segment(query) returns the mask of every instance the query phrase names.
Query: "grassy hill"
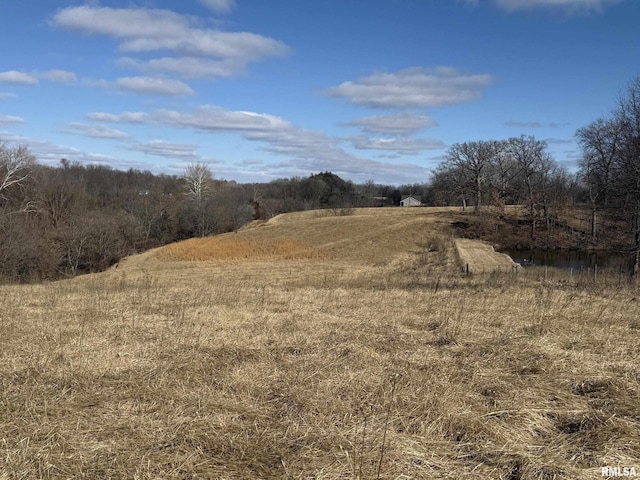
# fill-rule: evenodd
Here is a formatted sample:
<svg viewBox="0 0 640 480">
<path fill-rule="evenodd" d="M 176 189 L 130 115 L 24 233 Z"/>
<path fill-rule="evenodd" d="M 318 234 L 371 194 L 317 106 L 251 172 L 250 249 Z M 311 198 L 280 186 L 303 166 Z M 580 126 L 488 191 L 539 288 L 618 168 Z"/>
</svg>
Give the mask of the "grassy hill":
<svg viewBox="0 0 640 480">
<path fill-rule="evenodd" d="M 601 478 L 601 466 L 640 466 L 640 354 L 637 347 L 640 312 L 637 286 L 618 282 L 556 281 L 552 273 L 511 271 L 507 259 L 503 273 L 493 273 L 480 265 L 493 265 L 494 253 L 476 243 L 454 242 L 450 225 L 462 215 L 452 209 L 361 209 L 346 217 L 314 212 L 291 213 L 221 236 L 185 241 L 126 259 L 108 272 L 43 285 L 0 286 L 0 479 L 36 478 L 147 479 L 223 478 L 362 479 L 368 478 L 571 479 Z M 459 257 L 459 250 L 478 264 L 477 275 L 464 276 Z"/>
</svg>

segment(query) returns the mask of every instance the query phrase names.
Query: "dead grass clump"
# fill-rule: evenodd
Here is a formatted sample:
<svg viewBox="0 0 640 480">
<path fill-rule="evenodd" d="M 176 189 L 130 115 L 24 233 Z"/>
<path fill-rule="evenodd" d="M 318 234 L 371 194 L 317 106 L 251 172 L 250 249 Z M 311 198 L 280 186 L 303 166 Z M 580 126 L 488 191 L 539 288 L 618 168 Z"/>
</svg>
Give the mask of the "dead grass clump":
<svg viewBox="0 0 640 480">
<path fill-rule="evenodd" d="M 511 368 L 511 371 L 517 375 L 523 376 L 528 375 L 538 375 L 547 372 L 551 366 L 547 354 L 532 347 L 525 347 L 520 350 L 511 352 L 508 357 L 508 363 Z"/>
<path fill-rule="evenodd" d="M 486 401 L 489 408 L 494 409 L 498 407 L 500 403 L 500 400 L 504 393 L 507 389 L 507 387 L 501 384 L 494 383 L 490 383 L 480 387 L 479 392 Z"/>
<path fill-rule="evenodd" d="M 571 389 L 574 394 L 591 398 L 601 398 L 607 396 L 612 385 L 611 379 L 588 379 L 574 384 Z"/>
<path fill-rule="evenodd" d="M 589 431 L 593 430 L 604 425 L 606 419 L 597 413 L 588 411 L 582 412 L 577 412 L 558 412 L 550 413 L 549 416 L 553 421 L 555 426 L 561 433 L 570 434 Z"/>
<path fill-rule="evenodd" d="M 451 345 L 455 345 L 457 343 L 455 335 L 453 331 L 445 329 L 442 333 L 437 336 L 437 338 L 428 343 L 434 346 L 439 347 Z"/>
</svg>

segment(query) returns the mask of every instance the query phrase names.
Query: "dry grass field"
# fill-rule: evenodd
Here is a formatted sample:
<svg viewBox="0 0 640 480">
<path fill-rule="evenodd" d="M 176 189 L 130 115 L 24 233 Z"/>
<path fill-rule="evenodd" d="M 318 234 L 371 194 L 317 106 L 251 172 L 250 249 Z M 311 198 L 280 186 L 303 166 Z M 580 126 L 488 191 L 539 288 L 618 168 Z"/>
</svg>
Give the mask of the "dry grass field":
<svg viewBox="0 0 640 480">
<path fill-rule="evenodd" d="M 0 479 L 506 479 L 596 479 L 604 466 L 628 466 L 640 471 L 640 292 L 637 286 L 599 276 L 597 283 L 525 270 L 464 276 L 448 224 L 459 214 L 448 209 L 363 209 L 342 217 L 309 212 L 284 215 L 233 234 L 184 242 L 128 258 L 108 272 L 47 284 L 0 286 Z"/>
</svg>

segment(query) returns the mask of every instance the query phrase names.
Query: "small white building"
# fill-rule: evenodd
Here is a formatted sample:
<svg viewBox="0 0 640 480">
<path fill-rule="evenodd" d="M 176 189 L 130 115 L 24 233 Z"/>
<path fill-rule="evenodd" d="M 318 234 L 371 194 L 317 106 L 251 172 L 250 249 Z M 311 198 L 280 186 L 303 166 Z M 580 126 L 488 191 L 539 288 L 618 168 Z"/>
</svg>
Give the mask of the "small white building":
<svg viewBox="0 0 640 480">
<path fill-rule="evenodd" d="M 404 207 L 411 207 L 420 206 L 422 205 L 420 196 L 406 196 L 401 199 L 400 205 Z"/>
</svg>

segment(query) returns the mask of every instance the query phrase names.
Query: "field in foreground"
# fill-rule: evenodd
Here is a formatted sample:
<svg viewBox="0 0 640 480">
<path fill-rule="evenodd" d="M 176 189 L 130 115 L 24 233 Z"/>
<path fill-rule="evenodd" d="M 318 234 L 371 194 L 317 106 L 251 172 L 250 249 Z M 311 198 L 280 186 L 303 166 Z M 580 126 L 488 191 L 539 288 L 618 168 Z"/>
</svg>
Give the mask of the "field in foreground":
<svg viewBox="0 0 640 480">
<path fill-rule="evenodd" d="M 445 209 L 373 209 L 338 218 L 310 212 L 282 216 L 232 235 L 184 242 L 128 259 L 107 273 L 40 285 L 0 287 L 0 479 L 63 478 L 112 479 L 264 478 L 363 479 L 367 478 L 600 479 L 603 465 L 640 467 L 640 299 L 638 288 L 619 281 L 595 284 L 542 278 L 534 271 L 462 276 L 448 226 L 455 214 Z"/>
</svg>

